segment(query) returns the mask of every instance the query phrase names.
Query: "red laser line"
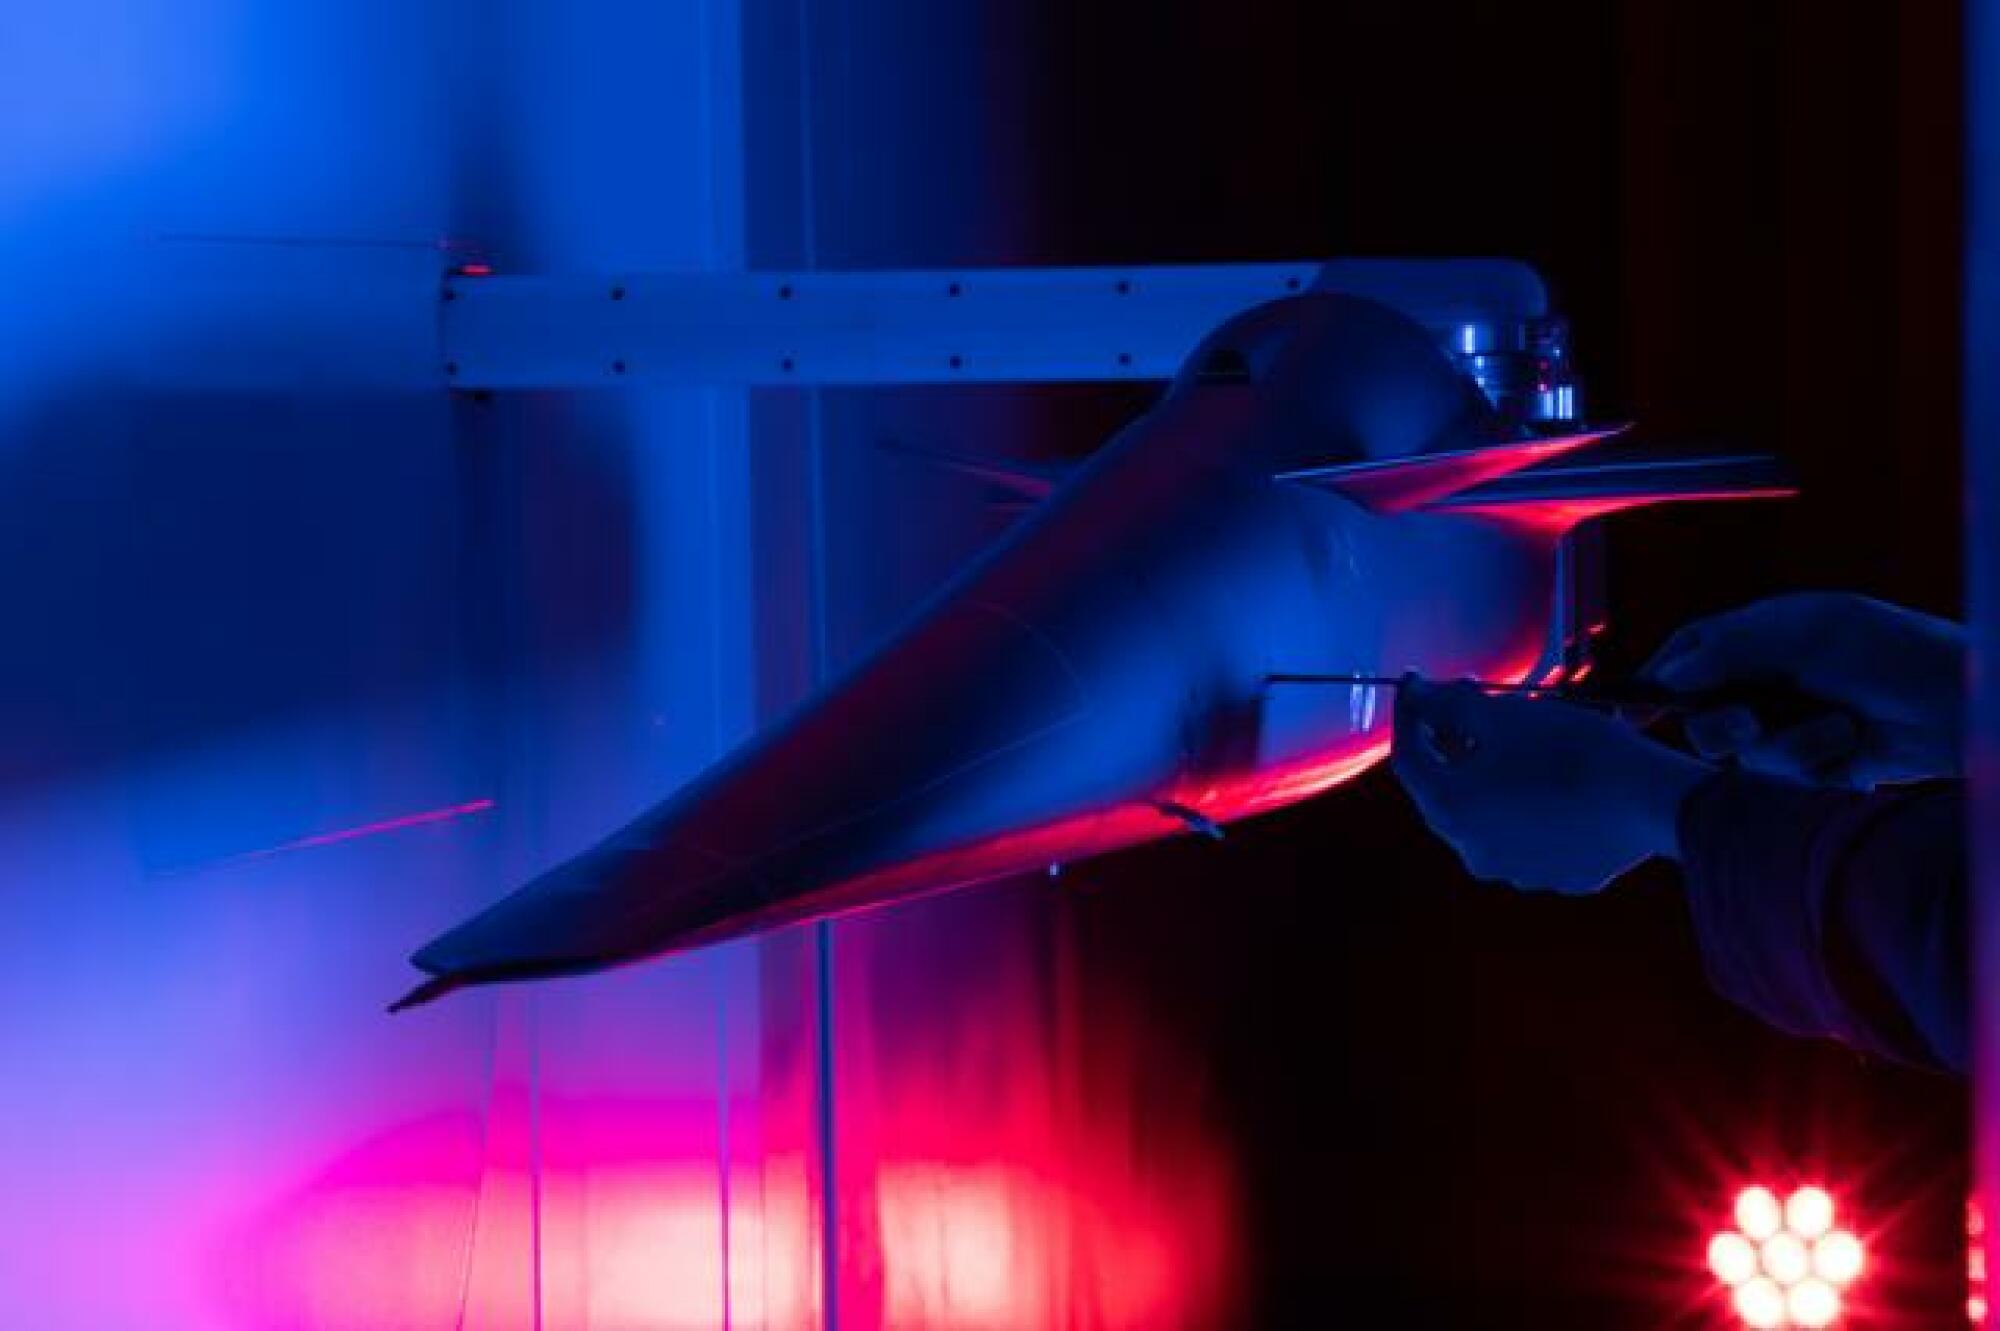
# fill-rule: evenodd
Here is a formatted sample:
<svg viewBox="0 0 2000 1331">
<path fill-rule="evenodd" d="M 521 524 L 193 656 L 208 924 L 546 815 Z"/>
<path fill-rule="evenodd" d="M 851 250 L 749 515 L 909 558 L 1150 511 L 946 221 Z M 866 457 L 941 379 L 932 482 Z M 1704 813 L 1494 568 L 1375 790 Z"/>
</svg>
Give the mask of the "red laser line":
<svg viewBox="0 0 2000 1331">
<path fill-rule="evenodd" d="M 351 827 L 313 834 L 275 845 L 180 868 L 175 873 L 195 872 L 254 861 L 292 852 L 323 847 L 372 836 L 479 814 L 490 810 L 496 805 L 492 798 L 482 798 L 451 806 L 409 814 Z"/>
<path fill-rule="evenodd" d="M 406 815 L 348 828 L 310 835 L 260 851 L 250 853 L 254 855 L 269 855 L 313 848 L 481 813 L 495 806 L 491 798 L 475 800 L 453 806 Z"/>
</svg>

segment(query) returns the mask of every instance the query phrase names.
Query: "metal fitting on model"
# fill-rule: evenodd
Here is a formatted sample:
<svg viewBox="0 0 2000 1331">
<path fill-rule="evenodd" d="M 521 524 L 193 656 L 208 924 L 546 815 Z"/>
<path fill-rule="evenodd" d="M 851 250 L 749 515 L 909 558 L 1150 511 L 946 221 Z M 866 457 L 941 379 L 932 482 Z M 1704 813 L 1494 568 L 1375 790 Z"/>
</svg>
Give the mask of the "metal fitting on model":
<svg viewBox="0 0 2000 1331">
<path fill-rule="evenodd" d="M 1470 376 L 1502 416 L 1530 428 L 1571 425 L 1581 418 L 1581 392 L 1571 369 L 1567 321 L 1557 315 L 1514 321 L 1469 321 L 1448 325 L 1441 334 L 1444 345 L 1464 373 Z"/>
</svg>

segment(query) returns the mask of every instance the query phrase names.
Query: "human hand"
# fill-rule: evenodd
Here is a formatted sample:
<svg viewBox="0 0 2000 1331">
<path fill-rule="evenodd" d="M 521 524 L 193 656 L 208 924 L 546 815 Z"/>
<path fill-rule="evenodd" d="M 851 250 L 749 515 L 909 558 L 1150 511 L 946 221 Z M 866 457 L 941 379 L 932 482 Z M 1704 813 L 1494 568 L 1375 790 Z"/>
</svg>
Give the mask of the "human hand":
<svg viewBox="0 0 2000 1331">
<path fill-rule="evenodd" d="M 1650 856 L 1677 854 L 1677 818 L 1682 799 L 1712 768 L 1649 740 L 1623 721 L 1554 699 L 1493 695 L 1470 683 L 1435 684 L 1410 675 L 1398 687 L 1392 767 L 1430 826 L 1450 845 L 1475 877 L 1568 894 L 1593 893 Z"/>
<path fill-rule="evenodd" d="M 1868 789 L 1880 783 L 1960 774 L 1963 770 L 1962 742 L 1965 632 L 1958 624 L 1850 593 L 1800 593 L 1773 598 L 1694 622 L 1673 635 L 1643 670 L 1646 677 L 1676 692 L 1695 692 L 1738 685 L 1775 685 L 1830 704 L 1831 710 L 1777 729 L 1747 707 L 1731 706 L 1692 715 L 1684 723 L 1689 742 L 1702 756 L 1735 760 L 1748 770 L 1819 784 Z"/>
</svg>

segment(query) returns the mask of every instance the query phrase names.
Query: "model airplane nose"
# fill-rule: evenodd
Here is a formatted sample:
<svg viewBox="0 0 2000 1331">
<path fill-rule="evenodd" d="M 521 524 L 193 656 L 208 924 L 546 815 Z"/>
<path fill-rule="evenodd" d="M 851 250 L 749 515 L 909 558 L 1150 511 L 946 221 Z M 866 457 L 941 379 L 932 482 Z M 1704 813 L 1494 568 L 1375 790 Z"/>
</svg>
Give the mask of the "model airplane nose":
<svg viewBox="0 0 2000 1331">
<path fill-rule="evenodd" d="M 634 939 L 665 928 L 690 928 L 708 920 L 718 899 L 742 901 L 742 877 L 724 860 L 667 833 L 656 837 L 644 818 L 585 855 L 569 861 L 424 946 L 410 958 L 417 967 L 435 976 L 512 972 L 509 978 L 572 973 L 615 963 L 631 949 Z M 643 864 L 644 877 L 662 890 L 644 893 L 606 893 L 606 872 L 619 863 Z"/>
<path fill-rule="evenodd" d="M 1086 770 L 1063 749 L 1086 702 L 1081 675 L 1052 637 L 1004 606 L 967 597 L 945 603 L 854 675 L 653 810 L 420 949 L 412 962 L 435 978 L 425 998 L 460 984 L 574 974 L 602 969 L 809 914 L 815 895 L 889 865 L 961 848 L 1026 821 L 1069 810 L 1065 781 Z"/>
</svg>

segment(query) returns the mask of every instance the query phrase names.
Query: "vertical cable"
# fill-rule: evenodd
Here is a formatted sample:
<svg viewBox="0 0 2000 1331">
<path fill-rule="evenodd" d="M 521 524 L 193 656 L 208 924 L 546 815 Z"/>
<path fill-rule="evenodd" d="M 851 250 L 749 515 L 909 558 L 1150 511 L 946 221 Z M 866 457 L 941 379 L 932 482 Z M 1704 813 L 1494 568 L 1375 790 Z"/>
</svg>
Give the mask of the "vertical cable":
<svg viewBox="0 0 2000 1331">
<path fill-rule="evenodd" d="M 491 1005 L 493 1015 L 491 1036 L 486 1049 L 486 1067 L 482 1087 L 480 1115 L 480 1173 L 476 1183 L 465 1243 L 454 1331 L 465 1331 L 480 1221 L 485 1209 L 485 1197 L 491 1158 L 493 1086 L 498 1074 L 498 1048 L 501 1036 L 498 1003 Z"/>
<path fill-rule="evenodd" d="M 840 1319 L 839 1284 L 839 1215 L 833 1014 L 833 931 L 829 921 L 813 926 L 815 968 L 817 1137 L 821 1162 L 821 1298 L 823 1331 L 838 1331 Z M 816 388 L 804 390 L 809 494 L 809 607 L 813 683 L 822 683 L 828 674 L 827 532 L 821 402 Z M 810 0 L 798 0 L 797 23 L 801 240 L 802 265 L 808 272 L 816 267 L 818 259 L 813 128 L 813 95 Z"/>
<path fill-rule="evenodd" d="M 2000 0 L 1967 0 L 1964 10 L 1964 281 L 1962 382 L 1965 489 L 1968 504 L 1965 558 L 1972 645 L 1970 730 L 1967 749 L 1971 791 L 1974 947 L 1974 1080 L 1977 1180 L 1975 1199 L 1984 1221 L 1983 1256 L 1990 1265 L 2000 1261 L 2000 825 L 2000 669 L 2000 479 L 2000 268 L 2000 69 Z"/>
<path fill-rule="evenodd" d="M 728 1331 L 734 1324 L 732 1296 L 731 1101 L 728 1007 L 730 997 L 726 959 L 718 955 L 710 960 L 715 979 L 717 1122 L 716 1178 L 718 1218 L 720 1326 Z M 702 0 L 697 9 L 700 88 L 697 99 L 702 119 L 700 141 L 707 145 L 708 175 L 709 263 L 719 267 L 724 251 L 717 159 L 723 151 L 739 151 L 733 143 L 725 150 L 718 142 L 714 65 L 718 58 L 711 0 Z M 720 452 L 723 446 L 722 389 L 709 389 L 704 395 L 708 426 L 704 456 L 711 548 L 719 553 L 723 544 Z M 719 577 L 709 598 L 710 739 L 708 756 L 712 761 L 722 750 L 723 587 Z"/>
<path fill-rule="evenodd" d="M 731 1243 L 731 1096 L 728 1011 L 729 989 L 726 956 L 719 953 L 711 959 L 716 980 L 718 1094 L 718 1193 L 721 1295 L 721 1327 L 726 1331 L 733 1327 Z"/>
<path fill-rule="evenodd" d="M 534 1019 L 537 1009 L 532 995 L 524 995 L 522 999 L 523 1020 L 527 1027 L 530 1161 L 529 1165 L 531 1229 L 533 1331 L 544 1331 L 544 1315 L 543 1191 L 540 1059 L 538 1024 Z"/>
<path fill-rule="evenodd" d="M 821 1243 L 823 1331 L 839 1331 L 839 1220 L 833 1044 L 833 931 L 829 921 L 815 925 L 817 1036 L 819 1111 L 817 1127 L 822 1159 Z"/>
</svg>

